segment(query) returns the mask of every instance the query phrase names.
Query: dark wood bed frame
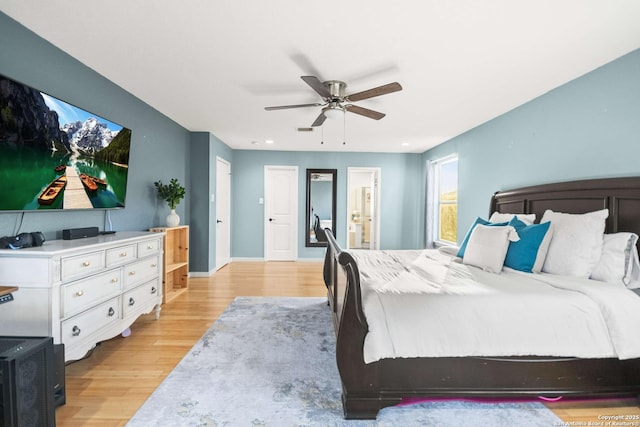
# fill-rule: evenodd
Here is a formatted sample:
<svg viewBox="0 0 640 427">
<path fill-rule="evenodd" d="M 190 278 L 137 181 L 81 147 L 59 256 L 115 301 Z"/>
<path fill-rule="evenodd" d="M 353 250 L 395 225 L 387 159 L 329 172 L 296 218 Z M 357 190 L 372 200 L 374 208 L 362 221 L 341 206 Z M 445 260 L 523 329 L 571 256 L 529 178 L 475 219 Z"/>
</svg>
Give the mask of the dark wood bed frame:
<svg viewBox="0 0 640 427">
<path fill-rule="evenodd" d="M 327 229 L 328 244 L 324 267 L 324 276 L 336 334 L 336 357 L 343 388 L 342 396 L 344 416 L 348 419 L 374 419 L 380 409 L 400 403 L 403 398 L 419 397 L 476 398 L 505 398 L 573 396 L 623 396 L 640 394 L 640 359 L 620 360 L 615 358 L 595 359 L 531 357 L 400 358 L 382 360 L 367 364 L 363 361 L 363 346 L 368 327 L 362 308 L 358 266 L 348 251 L 341 250 L 331 232 Z M 535 213 L 538 222 L 546 209 L 570 213 L 581 213 L 608 208 L 610 213 L 606 225 L 606 233 L 629 231 L 640 234 L 640 177 L 576 181 L 541 185 L 495 193 L 491 200 L 490 212 L 521 213 Z"/>
</svg>

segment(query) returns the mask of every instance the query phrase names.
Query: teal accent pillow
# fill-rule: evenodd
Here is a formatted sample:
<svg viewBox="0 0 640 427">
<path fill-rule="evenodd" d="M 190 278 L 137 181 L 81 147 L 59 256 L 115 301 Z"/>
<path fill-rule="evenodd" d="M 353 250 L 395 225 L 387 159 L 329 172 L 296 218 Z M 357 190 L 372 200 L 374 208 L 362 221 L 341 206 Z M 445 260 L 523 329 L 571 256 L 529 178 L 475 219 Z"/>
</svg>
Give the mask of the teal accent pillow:
<svg viewBox="0 0 640 427">
<path fill-rule="evenodd" d="M 466 248 L 468 241 L 473 230 L 478 224 L 489 226 L 504 226 L 509 225 L 509 222 L 492 223 L 479 217 L 477 217 L 475 221 L 471 226 L 466 234 L 457 254 L 458 257 L 463 258 Z"/>
<path fill-rule="evenodd" d="M 543 254 L 540 248 L 547 233 L 550 227 L 550 222 L 539 224 L 528 225 L 514 217 L 508 224 L 515 228 L 520 238 L 518 242 L 511 242 L 508 249 L 504 264 L 506 267 L 525 272 L 533 272 L 538 255 L 545 256 L 546 252 Z"/>
</svg>

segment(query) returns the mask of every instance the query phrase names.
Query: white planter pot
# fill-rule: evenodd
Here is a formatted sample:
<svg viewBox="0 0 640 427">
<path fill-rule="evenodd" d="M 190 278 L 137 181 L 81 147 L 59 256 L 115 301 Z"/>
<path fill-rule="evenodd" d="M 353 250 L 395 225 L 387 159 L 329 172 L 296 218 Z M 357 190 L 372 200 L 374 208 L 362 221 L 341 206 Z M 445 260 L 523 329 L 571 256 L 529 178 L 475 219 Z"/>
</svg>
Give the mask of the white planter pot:
<svg viewBox="0 0 640 427">
<path fill-rule="evenodd" d="M 166 221 L 166 225 L 169 227 L 174 227 L 178 226 L 180 222 L 180 218 L 178 214 L 176 213 L 175 209 L 171 209 L 170 214 L 167 216 Z"/>
</svg>

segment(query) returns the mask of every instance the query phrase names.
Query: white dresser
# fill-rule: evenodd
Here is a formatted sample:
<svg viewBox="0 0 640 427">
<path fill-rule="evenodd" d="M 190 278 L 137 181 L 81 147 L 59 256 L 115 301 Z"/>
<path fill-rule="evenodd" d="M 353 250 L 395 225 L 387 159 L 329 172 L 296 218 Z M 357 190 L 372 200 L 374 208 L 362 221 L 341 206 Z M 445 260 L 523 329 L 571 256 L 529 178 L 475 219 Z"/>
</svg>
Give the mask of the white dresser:
<svg viewBox="0 0 640 427">
<path fill-rule="evenodd" d="M 65 361 L 80 359 L 99 342 L 116 336 L 129 328 L 139 316 L 155 310 L 156 320 L 159 316 L 162 299 L 162 244 L 163 234 L 144 232 L 119 232 L 115 234 L 75 240 L 62 240 L 46 241 L 43 246 L 16 250 L 0 249 L 0 286 L 16 286 L 20 289 L 13 293 L 14 301 L 0 305 L 0 335 L 52 336 L 55 343 L 65 343 Z"/>
</svg>

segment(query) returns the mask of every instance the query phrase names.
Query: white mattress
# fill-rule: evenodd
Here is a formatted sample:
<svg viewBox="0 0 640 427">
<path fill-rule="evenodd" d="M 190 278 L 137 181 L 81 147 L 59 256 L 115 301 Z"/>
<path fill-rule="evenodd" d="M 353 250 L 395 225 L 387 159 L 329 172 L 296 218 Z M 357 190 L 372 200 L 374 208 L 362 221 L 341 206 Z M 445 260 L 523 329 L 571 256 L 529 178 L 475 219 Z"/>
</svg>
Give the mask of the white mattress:
<svg viewBox="0 0 640 427">
<path fill-rule="evenodd" d="M 623 359 L 640 357 L 640 340 L 636 339 L 640 322 L 640 298 L 624 286 L 584 279 L 563 277 L 545 274 L 530 274 L 510 270 L 497 274 L 488 273 L 474 267 L 461 264 L 435 250 L 419 251 L 351 251 L 360 268 L 363 306 L 369 328 L 364 347 L 364 360 L 368 363 L 385 358 L 410 357 L 521 356 L 547 356 L 591 358 L 616 357 Z"/>
</svg>

